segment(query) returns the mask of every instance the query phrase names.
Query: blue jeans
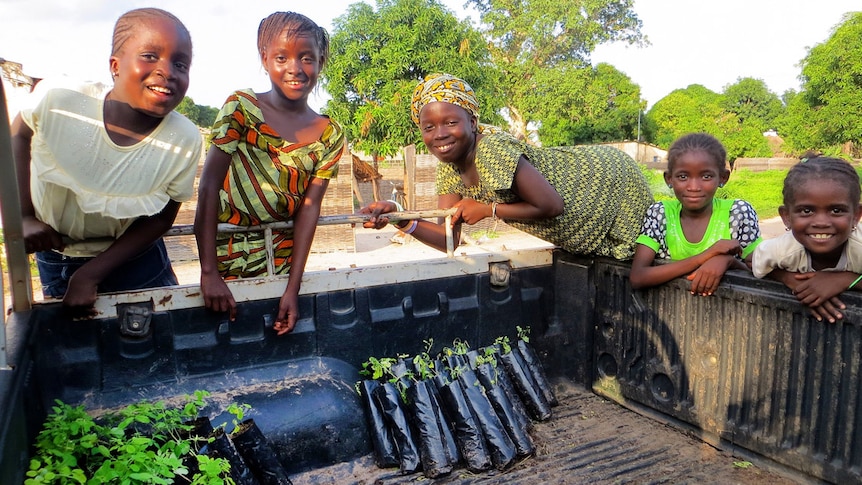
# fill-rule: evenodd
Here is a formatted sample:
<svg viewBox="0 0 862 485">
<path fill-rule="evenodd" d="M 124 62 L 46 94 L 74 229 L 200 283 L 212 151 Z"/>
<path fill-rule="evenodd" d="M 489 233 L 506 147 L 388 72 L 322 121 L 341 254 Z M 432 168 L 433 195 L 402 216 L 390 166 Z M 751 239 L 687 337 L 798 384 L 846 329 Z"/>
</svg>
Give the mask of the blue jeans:
<svg viewBox="0 0 862 485">
<path fill-rule="evenodd" d="M 139 255 L 121 265 L 113 271 L 98 286 L 97 293 L 125 291 L 177 285 L 178 281 L 171 265 L 163 239 L 159 239 Z M 94 258 L 86 257 L 69 257 L 53 251 L 36 252 L 36 260 L 42 286 L 42 290 L 44 298 L 63 298 L 67 290 L 69 281 L 74 272 Z"/>
</svg>

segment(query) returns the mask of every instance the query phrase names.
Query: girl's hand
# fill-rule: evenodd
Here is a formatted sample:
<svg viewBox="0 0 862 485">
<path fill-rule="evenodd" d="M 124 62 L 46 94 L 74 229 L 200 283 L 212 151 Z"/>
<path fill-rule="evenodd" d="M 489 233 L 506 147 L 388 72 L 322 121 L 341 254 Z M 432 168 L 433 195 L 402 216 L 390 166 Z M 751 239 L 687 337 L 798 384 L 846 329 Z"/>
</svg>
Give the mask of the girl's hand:
<svg viewBox="0 0 862 485">
<path fill-rule="evenodd" d="M 810 307 L 823 307 L 814 316 L 820 320 L 819 316 L 832 322 L 843 317 L 840 311 L 847 307 L 837 298 L 847 288 L 846 277 L 841 273 L 818 271 L 798 274 L 793 276 L 797 283 L 791 291 L 800 302 Z"/>
<path fill-rule="evenodd" d="M 845 305 L 836 296 L 827 300 L 823 305 L 812 307 L 810 307 L 810 313 L 816 320 L 821 321 L 826 320 L 830 323 L 834 323 L 839 319 L 844 318 L 840 310 L 845 308 Z"/>
<path fill-rule="evenodd" d="M 363 227 L 368 228 L 383 229 L 389 222 L 389 218 L 382 215 L 384 214 L 397 211 L 397 206 L 393 203 L 389 201 L 376 201 L 362 208 L 357 212 L 360 214 L 370 214 L 371 216 L 368 221 L 363 223 Z"/>
<path fill-rule="evenodd" d="M 452 223 L 454 226 L 460 219 L 470 225 L 475 224 L 492 214 L 492 209 L 490 205 L 481 203 L 472 199 L 462 199 L 454 204 L 456 211 L 452 218 Z"/>
<path fill-rule="evenodd" d="M 282 296 L 280 300 L 279 309 L 274 327 L 279 336 L 291 332 L 294 328 L 299 316 L 298 293 L 287 290 Z"/>
<path fill-rule="evenodd" d="M 718 287 L 722 277 L 733 261 L 733 256 L 726 255 L 710 258 L 695 271 L 686 277 L 691 283 L 690 291 L 694 295 L 708 296 L 713 294 Z"/>
<path fill-rule="evenodd" d="M 709 249 L 709 251 L 713 256 L 724 255 L 730 255 L 734 256 L 742 253 L 742 248 L 738 240 L 734 239 L 722 239 L 713 244 Z"/>
<path fill-rule="evenodd" d="M 213 311 L 220 312 L 228 312 L 229 320 L 234 321 L 236 317 L 236 302 L 225 282 L 219 274 L 201 275 L 201 291 L 203 295 L 205 307 Z"/>
<path fill-rule="evenodd" d="M 22 227 L 25 246 L 25 250 L 28 254 L 40 251 L 48 251 L 54 249 L 63 251 L 64 245 L 61 235 L 49 225 L 44 223 L 33 217 L 24 217 L 22 220 Z"/>
<path fill-rule="evenodd" d="M 98 281 L 89 277 L 87 270 L 85 265 L 80 268 L 70 277 L 66 293 L 63 299 L 63 304 L 67 312 L 69 312 L 73 318 L 92 318 L 96 316 L 96 312 L 94 305 L 97 297 Z"/>
</svg>

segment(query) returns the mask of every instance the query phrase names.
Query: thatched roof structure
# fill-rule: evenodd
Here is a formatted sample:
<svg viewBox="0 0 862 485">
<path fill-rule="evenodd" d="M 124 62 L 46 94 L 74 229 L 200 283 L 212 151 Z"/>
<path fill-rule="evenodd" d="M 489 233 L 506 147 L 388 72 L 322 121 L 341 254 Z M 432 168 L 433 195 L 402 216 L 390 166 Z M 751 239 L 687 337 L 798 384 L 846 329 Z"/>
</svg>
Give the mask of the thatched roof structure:
<svg viewBox="0 0 862 485">
<path fill-rule="evenodd" d="M 352 158 L 352 163 L 353 175 L 356 180 L 360 182 L 370 182 L 376 180 L 382 179 L 383 177 L 372 165 L 364 161 L 355 154 L 351 154 Z"/>
</svg>

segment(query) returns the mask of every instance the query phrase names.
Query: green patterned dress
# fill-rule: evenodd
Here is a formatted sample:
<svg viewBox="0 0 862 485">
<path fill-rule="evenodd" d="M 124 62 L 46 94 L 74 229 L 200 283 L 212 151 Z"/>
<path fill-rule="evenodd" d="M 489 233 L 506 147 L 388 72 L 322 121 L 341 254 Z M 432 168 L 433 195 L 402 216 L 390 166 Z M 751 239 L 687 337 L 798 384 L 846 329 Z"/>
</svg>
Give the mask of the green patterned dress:
<svg viewBox="0 0 862 485">
<path fill-rule="evenodd" d="M 646 209 L 654 201 L 645 179 L 635 161 L 623 152 L 612 147 L 600 145 L 549 148 L 532 146 L 504 133 L 494 133 L 483 136 L 478 143 L 475 162 L 480 180 L 478 185 L 466 188 L 455 165 L 444 163 L 437 164 L 436 185 L 437 195 L 456 194 L 485 203 L 497 202 L 502 204 L 518 202 L 519 198 L 512 189 L 517 164 L 522 154 L 551 183 L 564 200 L 564 212 L 555 218 L 525 221 L 505 220 L 510 225 L 556 245 L 571 253 L 589 255 L 606 256 L 622 260 L 632 258 Z"/>
<path fill-rule="evenodd" d="M 337 175 L 338 161 L 345 147 L 345 134 L 339 125 L 331 120 L 319 139 L 311 143 L 298 143 L 284 140 L 265 121 L 256 96 L 252 90 L 239 90 L 229 97 L 217 117 L 211 138 L 213 144 L 231 156 L 231 165 L 219 194 L 218 222 L 249 226 L 292 219 L 303 198 L 311 179 L 315 177 L 331 179 Z M 266 273 L 266 252 L 264 234 L 260 232 L 218 234 L 216 242 L 218 270 L 225 280 L 258 276 Z M 288 274 L 292 260 L 293 230 L 272 231 L 275 274 Z"/>
</svg>

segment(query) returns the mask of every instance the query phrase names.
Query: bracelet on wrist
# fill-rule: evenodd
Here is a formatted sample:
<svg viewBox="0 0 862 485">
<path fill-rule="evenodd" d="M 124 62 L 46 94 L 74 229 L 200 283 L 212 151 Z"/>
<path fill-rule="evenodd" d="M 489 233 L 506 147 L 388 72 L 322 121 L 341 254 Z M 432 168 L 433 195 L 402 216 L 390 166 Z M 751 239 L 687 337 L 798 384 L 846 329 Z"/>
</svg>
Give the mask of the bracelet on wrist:
<svg viewBox="0 0 862 485">
<path fill-rule="evenodd" d="M 400 229 L 406 234 L 411 234 L 415 231 L 418 226 L 418 220 L 414 219 L 412 221 L 407 229 Z"/>
<path fill-rule="evenodd" d="M 862 275 L 861 275 L 858 277 L 848 286 L 848 290 L 852 289 L 858 283 L 862 280 Z"/>
<path fill-rule="evenodd" d="M 498 203 L 497 202 L 493 202 L 491 206 L 492 208 L 492 220 L 494 220 L 494 222 L 497 218 L 496 211 Z"/>
</svg>

